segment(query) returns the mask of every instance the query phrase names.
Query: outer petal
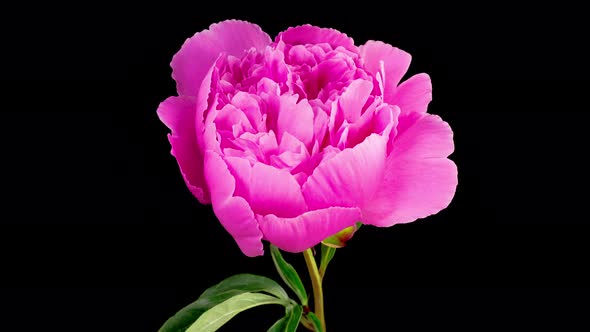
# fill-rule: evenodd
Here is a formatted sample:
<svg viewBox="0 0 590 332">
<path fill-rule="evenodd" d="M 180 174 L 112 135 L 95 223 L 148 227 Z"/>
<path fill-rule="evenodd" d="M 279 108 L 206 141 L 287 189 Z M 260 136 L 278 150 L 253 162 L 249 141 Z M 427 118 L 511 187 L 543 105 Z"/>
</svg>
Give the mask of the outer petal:
<svg viewBox="0 0 590 332">
<path fill-rule="evenodd" d="M 204 30 L 187 39 L 179 51 L 173 58 L 171 65 L 173 69 L 172 77 L 176 80 L 178 94 L 183 95 L 196 96 L 202 81 L 208 71 L 222 51 L 229 55 L 241 56 L 244 51 L 253 47 L 260 50 L 264 48 L 271 43 L 270 37 L 260 29 L 260 27 L 254 24 L 242 21 L 234 20 L 227 20 L 210 26 L 208 30 Z"/>
<path fill-rule="evenodd" d="M 326 238 L 338 232 L 343 229 L 354 225 L 360 218 L 360 210 L 355 208 L 331 207 L 325 209 L 310 211 L 294 218 L 280 218 L 273 215 L 261 216 L 257 216 L 264 238 L 281 249 L 290 252 L 301 252 L 317 244 Z"/>
<path fill-rule="evenodd" d="M 454 195 L 457 184 L 457 169 L 453 161 L 446 158 L 453 150 L 453 134 L 450 126 L 438 116 L 418 113 L 410 113 L 399 117 L 398 133 L 393 142 L 393 149 L 386 161 L 385 175 L 377 192 L 368 204 L 363 207 L 363 223 L 379 226 L 390 226 L 397 223 L 405 223 L 434 214 L 447 207 Z"/>
<path fill-rule="evenodd" d="M 196 98 L 196 107 L 195 124 L 196 128 L 197 142 L 203 151 L 210 148 L 207 143 L 205 137 L 207 135 L 216 135 L 215 126 L 213 123 L 218 112 L 217 109 L 217 97 L 209 98 L 212 90 L 213 82 L 218 81 L 218 73 L 217 62 L 220 58 L 219 56 L 212 67 L 206 72 Z"/>
<path fill-rule="evenodd" d="M 335 29 L 327 28 L 321 28 L 307 24 L 299 26 L 292 27 L 280 33 L 276 38 L 276 42 L 282 41 L 291 45 L 297 45 L 314 44 L 327 43 L 331 45 L 333 49 L 341 46 L 356 53 L 358 50 L 354 43 L 353 39 Z"/>
<path fill-rule="evenodd" d="M 414 112 L 427 113 L 427 107 L 432 98 L 432 84 L 429 75 L 425 73 L 421 73 L 413 76 L 398 86 L 397 90 L 391 102 L 391 103 L 399 106 L 402 113 Z"/>
<path fill-rule="evenodd" d="M 372 197 L 382 178 L 385 166 L 387 138 L 376 134 L 372 134 L 353 148 L 345 149 L 332 158 L 321 163 L 307 180 L 302 189 L 306 201 L 310 209 L 320 209 L 332 206 L 353 207 L 361 207 Z"/>
<path fill-rule="evenodd" d="M 205 151 L 205 175 L 211 194 L 211 199 L 214 212 L 217 217 L 226 230 L 231 234 L 244 254 L 251 257 L 258 256 L 263 254 L 262 235 L 252 210 L 244 198 L 234 196 L 235 186 L 235 180 L 229 171 L 227 165 L 217 153 L 210 151 Z"/>
<path fill-rule="evenodd" d="M 157 113 L 161 121 L 171 130 L 171 134 L 168 135 L 172 148 L 171 152 L 176 158 L 182 175 L 190 191 L 202 204 L 206 204 L 210 203 L 210 199 L 203 172 L 203 157 L 196 140 L 194 121 L 195 115 L 195 103 L 194 98 L 186 97 L 170 97 L 163 102 L 159 106 Z"/>
<path fill-rule="evenodd" d="M 361 58 L 364 62 L 365 69 L 374 75 L 380 73 L 384 76 L 383 80 L 384 86 L 384 101 L 390 103 L 393 99 L 398 85 L 402 78 L 408 70 L 411 60 L 411 54 L 385 43 L 378 41 L 369 41 L 360 48 Z"/>
</svg>

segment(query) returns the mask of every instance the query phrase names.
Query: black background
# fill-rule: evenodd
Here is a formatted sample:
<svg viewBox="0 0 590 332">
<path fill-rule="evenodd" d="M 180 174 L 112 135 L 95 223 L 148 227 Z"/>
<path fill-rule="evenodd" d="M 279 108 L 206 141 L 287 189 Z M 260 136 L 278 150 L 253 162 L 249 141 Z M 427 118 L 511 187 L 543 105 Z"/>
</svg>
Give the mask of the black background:
<svg viewBox="0 0 590 332">
<path fill-rule="evenodd" d="M 1 331 L 155 331 L 171 314 L 196 298 L 206 288 L 232 274 L 247 272 L 278 278 L 269 257 L 246 258 L 216 220 L 209 206 L 200 206 L 184 185 L 166 138 L 167 129 L 157 120 L 157 104 L 176 92 L 168 62 L 186 38 L 218 21 L 236 17 L 259 24 L 271 37 L 290 26 L 306 23 L 335 28 L 354 38 L 358 46 L 369 39 L 383 40 L 410 52 L 414 58 L 409 74 L 428 72 L 433 79 L 434 97 L 429 110 L 449 122 L 455 133 L 456 151 L 451 157 L 459 167 L 459 186 L 452 204 L 439 214 L 413 223 L 382 229 L 364 226 L 346 248 L 339 251 L 327 274 L 325 289 L 328 325 L 330 331 L 401 330 L 527 330 L 541 326 L 569 331 L 587 328 L 589 230 L 587 216 L 581 213 L 588 198 L 584 177 L 588 112 L 584 18 L 581 8 L 538 4 L 524 8 L 498 4 L 429 6 L 400 4 L 278 3 L 270 7 L 252 2 L 237 5 L 220 2 L 189 6 L 173 4 L 127 6 L 99 4 L 33 5 L 5 9 L 2 24 L 2 186 L 2 217 L 0 223 Z M 222 331 L 263 331 L 281 316 L 281 308 L 264 307 L 241 314 Z M 289 259 L 307 279 L 301 255 L 286 255 Z"/>
</svg>

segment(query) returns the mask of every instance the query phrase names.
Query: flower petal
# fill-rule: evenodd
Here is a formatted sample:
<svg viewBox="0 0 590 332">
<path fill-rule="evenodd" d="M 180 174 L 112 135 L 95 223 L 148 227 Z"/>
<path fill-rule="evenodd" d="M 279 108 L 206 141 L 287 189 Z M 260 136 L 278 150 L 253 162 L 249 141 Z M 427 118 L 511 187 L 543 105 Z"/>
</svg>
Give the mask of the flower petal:
<svg viewBox="0 0 590 332">
<path fill-rule="evenodd" d="M 285 31 L 279 33 L 275 40 L 277 42 L 282 41 L 287 44 L 294 45 L 316 44 L 327 43 L 334 49 L 341 46 L 350 51 L 357 52 L 357 48 L 354 44 L 353 39 L 335 29 L 327 28 L 321 28 L 307 24 L 289 28 Z"/>
<path fill-rule="evenodd" d="M 445 157 L 452 153 L 454 147 L 452 130 L 447 123 L 437 116 L 421 113 L 409 113 L 399 117 L 398 133 L 393 142 L 393 149 L 386 161 L 385 175 L 376 193 L 367 205 L 363 206 L 363 223 L 379 226 L 390 226 L 397 223 L 405 223 L 434 214 L 447 207 L 454 195 L 458 180 L 456 164 Z"/>
<path fill-rule="evenodd" d="M 203 81 L 198 91 L 196 99 L 196 112 L 194 121 L 196 129 L 197 143 L 203 152 L 206 146 L 205 137 L 207 133 L 207 125 L 205 125 L 206 117 L 209 117 L 209 113 L 216 113 L 217 102 L 217 98 L 208 99 L 211 91 L 211 87 L 213 82 L 213 74 L 216 68 L 215 63 L 206 73 L 203 79 Z M 209 124 L 213 123 L 215 117 L 211 116 L 209 120 Z M 214 112 L 210 112 L 210 110 L 214 110 Z M 219 56 L 216 61 L 216 63 L 219 59 Z"/>
<path fill-rule="evenodd" d="M 319 243 L 324 239 L 338 232 L 343 229 L 354 225 L 360 218 L 360 210 L 357 208 L 329 207 L 329 208 L 306 212 L 293 218 L 281 218 L 274 215 L 257 216 L 264 238 L 281 249 L 290 252 L 301 252 Z"/>
<path fill-rule="evenodd" d="M 236 181 L 228 169 L 227 165 L 218 154 L 212 151 L 205 151 L 205 174 L 211 195 L 212 206 L 215 214 L 223 226 L 233 237 L 244 254 L 251 257 L 263 255 L 262 234 L 259 228 L 253 212 L 248 203 L 243 197 L 234 196 L 235 187 Z"/>
<path fill-rule="evenodd" d="M 380 41 L 369 41 L 360 48 L 361 58 L 364 62 L 365 69 L 374 75 L 381 72 L 384 86 L 384 101 L 390 103 L 393 99 L 398 85 L 402 78 L 408 70 L 411 60 L 411 55 L 402 50 Z"/>
<path fill-rule="evenodd" d="M 327 129 L 328 129 L 329 117 L 321 108 L 317 107 L 313 109 L 314 113 L 314 121 L 313 125 L 314 139 L 314 145 L 317 145 L 318 147 L 323 144 Z"/>
<path fill-rule="evenodd" d="M 428 74 L 422 73 L 413 76 L 399 85 L 391 102 L 391 104 L 398 105 L 400 108 L 402 113 L 413 112 L 418 112 L 423 113 L 427 112 L 427 107 L 432 98 L 432 87 L 431 80 Z"/>
<path fill-rule="evenodd" d="M 175 156 L 181 172 L 187 186 L 193 195 L 203 204 L 210 204 L 210 199 L 208 189 L 207 190 L 203 172 L 203 157 L 196 140 L 194 122 L 195 112 L 196 108 L 194 98 L 188 97 L 170 97 L 163 102 L 159 106 L 157 113 L 160 119 L 171 131 L 168 137 L 172 147 L 171 153 Z"/>
<path fill-rule="evenodd" d="M 249 202 L 256 213 L 261 215 L 272 214 L 282 217 L 294 217 L 308 210 L 299 185 L 293 176 L 287 170 L 283 170 L 261 163 L 256 163 L 252 168 L 251 180 L 249 184 L 250 194 Z"/>
<path fill-rule="evenodd" d="M 298 95 L 282 95 L 280 98 L 280 107 L 277 122 L 277 136 L 280 144 L 286 131 L 298 139 L 307 147 L 311 147 L 314 134 L 314 113 L 309 103 L 305 98 L 298 102 L 297 103 Z"/>
<path fill-rule="evenodd" d="M 179 51 L 173 58 L 171 64 L 173 70 L 172 77 L 176 80 L 178 95 L 196 96 L 202 81 L 208 71 L 222 51 L 229 55 L 241 56 L 244 51 L 253 47 L 259 50 L 261 50 L 271 43 L 271 39 L 258 25 L 238 20 L 227 20 L 210 26 L 208 30 L 204 30 L 187 39 Z"/>
<path fill-rule="evenodd" d="M 369 81 L 362 79 L 358 79 L 351 82 L 342 94 L 338 100 L 338 106 L 342 108 L 345 120 L 350 123 L 354 123 L 358 120 L 365 105 L 373 89 L 373 84 Z"/>
<path fill-rule="evenodd" d="M 373 133 L 361 143 L 352 148 L 345 149 L 329 159 L 319 164 L 302 188 L 303 194 L 310 209 L 320 209 L 332 206 L 353 207 L 361 207 L 372 197 L 382 178 L 385 165 L 387 138 Z"/>
<path fill-rule="evenodd" d="M 258 101 L 252 94 L 246 93 L 242 91 L 238 91 L 233 97 L 231 103 L 235 106 L 242 111 L 249 121 L 252 127 L 260 131 L 266 131 L 265 122 L 262 115 Z"/>
</svg>

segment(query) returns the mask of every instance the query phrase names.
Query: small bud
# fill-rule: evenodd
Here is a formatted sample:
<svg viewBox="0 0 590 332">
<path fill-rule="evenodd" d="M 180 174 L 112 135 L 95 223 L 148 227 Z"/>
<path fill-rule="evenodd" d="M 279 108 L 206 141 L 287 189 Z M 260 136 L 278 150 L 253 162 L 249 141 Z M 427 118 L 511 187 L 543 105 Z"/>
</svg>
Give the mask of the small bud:
<svg viewBox="0 0 590 332">
<path fill-rule="evenodd" d="M 345 246 L 347 241 L 348 241 L 352 238 L 354 234 L 360 227 L 363 223 L 357 222 L 355 225 L 348 227 L 329 237 L 323 240 L 322 243 L 327 246 L 335 248 L 341 248 Z"/>
</svg>

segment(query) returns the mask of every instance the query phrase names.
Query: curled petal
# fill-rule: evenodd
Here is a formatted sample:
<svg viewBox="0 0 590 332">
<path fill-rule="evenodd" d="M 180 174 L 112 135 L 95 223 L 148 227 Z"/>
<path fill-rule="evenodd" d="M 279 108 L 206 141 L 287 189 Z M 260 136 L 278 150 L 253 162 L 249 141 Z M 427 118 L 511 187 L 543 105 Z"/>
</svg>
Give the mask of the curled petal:
<svg viewBox="0 0 590 332">
<path fill-rule="evenodd" d="M 385 166 L 387 138 L 373 133 L 361 143 L 352 148 L 345 149 L 331 158 L 319 164 L 302 188 L 303 194 L 310 209 L 320 209 L 332 206 L 353 207 L 361 207 L 372 197 L 382 178 Z"/>
<path fill-rule="evenodd" d="M 324 141 L 325 136 L 328 128 L 329 117 L 323 110 L 318 107 L 314 109 L 314 120 L 313 124 L 314 138 L 314 143 L 318 148 Z"/>
<path fill-rule="evenodd" d="M 398 85 L 402 78 L 408 70 L 411 60 L 411 54 L 385 43 L 378 41 L 369 41 L 360 48 L 361 58 L 364 62 L 365 69 L 376 76 L 378 72 L 382 76 L 384 93 L 383 97 L 385 102 L 390 103 L 393 99 Z"/>
<path fill-rule="evenodd" d="M 230 170 L 237 182 L 236 193 L 245 198 L 249 203 L 252 209 L 256 214 L 265 215 L 271 213 L 281 217 L 293 217 L 308 210 L 305 202 L 299 185 L 293 176 L 287 170 L 283 170 L 264 164 L 258 162 L 251 166 L 241 158 L 231 157 L 226 157 Z"/>
<path fill-rule="evenodd" d="M 393 142 L 393 149 L 387 158 L 385 166 L 385 174 L 375 195 L 363 208 L 363 223 L 379 226 L 389 226 L 399 223 L 405 223 L 434 214 L 447 207 L 454 195 L 458 181 L 456 165 L 446 157 L 453 152 L 453 134 L 448 124 L 437 116 L 421 113 L 410 113 L 399 117 L 398 133 Z"/>
<path fill-rule="evenodd" d="M 233 237 L 244 254 L 251 257 L 258 256 L 263 254 L 262 235 L 257 222 L 248 202 L 242 197 L 234 196 L 236 186 L 236 182 L 229 170 L 227 165 L 217 153 L 210 151 L 205 151 L 205 174 L 211 195 L 211 200 L 214 212 L 222 225 Z"/>
<path fill-rule="evenodd" d="M 257 216 L 264 238 L 281 249 L 290 252 L 301 252 L 319 243 L 324 239 L 346 228 L 354 225 L 360 218 L 360 210 L 356 208 L 330 207 L 328 208 L 306 212 L 293 218 L 281 218 L 274 215 Z"/>
<path fill-rule="evenodd" d="M 297 101 L 297 95 L 290 96 L 284 95 L 280 97 L 280 105 L 277 122 L 277 135 L 280 143 L 283 138 L 283 133 L 287 132 L 289 133 L 301 141 L 305 146 L 310 147 L 313 139 L 314 131 L 314 113 L 309 103 L 305 98 L 298 102 Z"/>
<path fill-rule="evenodd" d="M 432 87 L 431 80 L 428 74 L 422 73 L 413 76 L 399 85 L 391 103 L 400 107 L 402 113 L 413 112 L 426 113 L 428 105 L 432 99 Z"/>
<path fill-rule="evenodd" d="M 209 96 L 211 91 L 211 88 L 215 66 L 212 66 L 206 73 L 199 88 L 196 99 L 196 113 L 193 122 L 196 128 L 196 133 L 197 143 L 203 152 L 205 149 L 205 142 L 204 135 L 206 131 L 205 119 L 209 113 L 209 110 L 215 110 L 217 104 L 217 100 L 213 99 L 210 104 Z M 213 122 L 214 117 L 211 117 L 210 122 Z"/>
<path fill-rule="evenodd" d="M 276 38 L 276 42 L 282 41 L 287 44 L 294 45 L 316 44 L 327 43 L 334 49 L 340 46 L 352 52 L 358 52 L 357 48 L 354 44 L 353 39 L 342 33 L 334 29 L 328 28 L 321 28 L 307 24 L 299 26 L 292 27 L 280 33 Z"/>
<path fill-rule="evenodd" d="M 266 131 L 265 124 L 260 110 L 260 106 L 257 99 L 251 94 L 240 91 L 232 98 L 232 103 L 245 114 L 251 125 L 251 126 L 259 131 Z"/>
<path fill-rule="evenodd" d="M 238 20 L 228 20 L 216 24 L 212 24 L 209 29 L 201 31 L 185 41 L 179 52 L 174 56 L 171 65 L 173 69 L 172 77 L 176 80 L 178 95 L 196 96 L 200 86 L 207 72 L 211 67 L 221 52 L 235 56 L 241 56 L 244 51 L 253 47 L 259 50 L 261 50 L 271 43 L 271 39 L 266 33 L 262 31 L 258 25 Z"/>
<path fill-rule="evenodd" d="M 188 97 L 170 97 L 163 102 L 159 106 L 157 113 L 160 119 L 171 131 L 168 137 L 172 147 L 171 153 L 175 156 L 185 183 L 193 195 L 203 204 L 208 204 L 210 201 L 209 193 L 207 189 L 203 172 L 203 157 L 197 143 L 194 124 L 195 112 L 195 103 L 194 98 Z"/>
<path fill-rule="evenodd" d="M 373 84 L 369 81 L 361 79 L 353 80 L 338 100 L 339 107 L 341 107 L 344 115 L 344 118 L 347 122 L 352 123 L 356 122 L 359 118 L 373 88 Z"/>
</svg>

